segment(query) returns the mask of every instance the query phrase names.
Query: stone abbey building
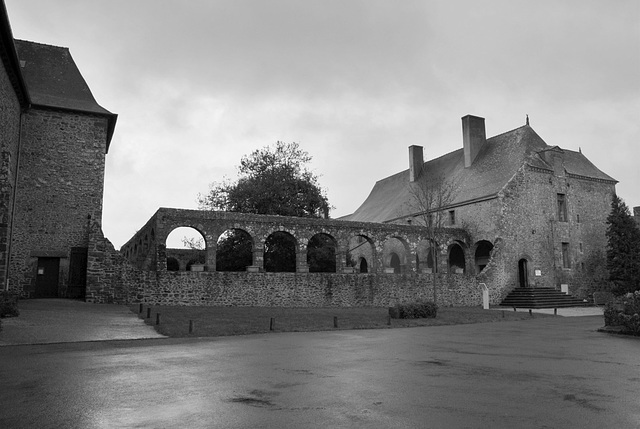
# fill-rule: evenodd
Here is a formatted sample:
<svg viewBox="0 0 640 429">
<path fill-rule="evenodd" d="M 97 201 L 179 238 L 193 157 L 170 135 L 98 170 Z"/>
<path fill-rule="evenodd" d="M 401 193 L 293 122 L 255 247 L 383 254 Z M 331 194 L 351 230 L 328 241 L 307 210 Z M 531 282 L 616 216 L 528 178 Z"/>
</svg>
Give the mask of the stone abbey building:
<svg viewBox="0 0 640 429">
<path fill-rule="evenodd" d="M 101 222 L 105 158 L 115 127 L 116 115 L 103 108 L 96 102 L 67 49 L 14 39 L 3 1 L 0 5 L 0 55 L 3 61 L 0 76 L 0 277 L 3 289 L 17 292 L 23 297 L 85 297 L 90 222 Z"/>
<path fill-rule="evenodd" d="M 491 138 L 486 138 L 484 118 L 469 115 L 462 118 L 462 148 L 424 163 L 422 146 L 409 147 L 409 169 L 378 181 L 364 203 L 344 220 L 389 223 L 418 223 L 424 218 L 411 204 L 422 175 L 444 181 L 454 188 L 450 199 L 439 208 L 445 215 L 445 227 L 463 227 L 471 237 L 468 243 L 457 243 L 448 248 L 439 243 L 440 258 L 446 261 L 455 252 L 477 262 L 473 264 L 458 264 L 458 269 L 470 274 L 489 285 L 497 297 L 516 287 L 551 287 L 559 289 L 565 283 L 575 292 L 574 276 L 584 270 L 590 255 L 597 253 L 604 255 L 606 247 L 606 218 L 610 211 L 616 180 L 599 170 L 580 152 L 547 145 L 529 124 L 528 117 L 525 125 Z M 446 264 L 439 269 L 447 270 Z"/>
<path fill-rule="evenodd" d="M 469 116 L 462 117 L 462 148 L 425 163 L 422 146 L 409 147 L 409 169 L 378 181 L 365 201 L 353 214 L 339 219 L 313 219 L 160 208 L 118 252 L 103 235 L 101 228 L 105 160 L 118 116 L 99 106 L 66 48 L 14 40 L 4 4 L 0 3 L 0 242 L 0 289 L 14 292 L 23 297 L 69 297 L 94 302 L 132 303 L 137 302 L 189 305 L 380 306 L 437 295 L 440 305 L 480 305 L 482 286 L 488 288 L 491 304 L 498 304 L 514 287 L 575 287 L 574 277 L 584 269 L 590 255 L 606 249 L 606 219 L 617 181 L 598 169 L 582 153 L 546 144 L 529 124 L 487 139 L 483 118 Z M 452 197 L 437 209 L 447 217 L 433 254 L 428 230 L 420 221 L 426 217 L 411 204 L 413 192 L 426 178 L 437 178 L 455 185 Z M 218 271 L 218 238 L 229 231 L 241 232 L 250 244 L 250 255 L 245 272 Z M 296 259 L 291 272 L 267 272 L 268 240 L 274 235 L 287 236 Z M 206 249 L 193 254 L 166 249 L 167 236 L 178 227 L 190 227 L 201 233 Z M 329 270 L 316 272 L 308 261 L 319 236 L 328 246 Z"/>
</svg>

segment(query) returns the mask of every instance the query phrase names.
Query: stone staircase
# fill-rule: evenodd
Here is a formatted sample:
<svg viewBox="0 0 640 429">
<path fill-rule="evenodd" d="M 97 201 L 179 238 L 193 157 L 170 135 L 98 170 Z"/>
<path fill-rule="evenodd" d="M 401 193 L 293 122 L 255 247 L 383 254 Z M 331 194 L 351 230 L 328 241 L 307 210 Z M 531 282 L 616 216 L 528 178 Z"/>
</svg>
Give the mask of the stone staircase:
<svg viewBox="0 0 640 429">
<path fill-rule="evenodd" d="M 512 290 L 499 305 L 504 307 L 534 309 L 551 308 L 558 308 L 582 306 L 586 304 L 583 300 L 574 297 L 552 288 L 521 288 L 519 287 Z"/>
</svg>

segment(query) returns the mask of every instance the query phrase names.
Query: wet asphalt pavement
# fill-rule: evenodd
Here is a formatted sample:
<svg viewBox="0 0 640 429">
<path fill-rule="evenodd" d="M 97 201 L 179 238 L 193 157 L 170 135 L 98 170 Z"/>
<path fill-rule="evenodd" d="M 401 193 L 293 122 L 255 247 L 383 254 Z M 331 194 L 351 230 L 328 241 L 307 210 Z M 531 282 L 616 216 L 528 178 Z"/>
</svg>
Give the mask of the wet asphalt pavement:
<svg viewBox="0 0 640 429">
<path fill-rule="evenodd" d="M 585 317 L 541 318 L 528 321 L 384 330 L 268 334 L 207 339 L 163 339 L 12 346 L 0 347 L 0 428 L 335 428 L 640 428 L 640 340 L 596 332 L 603 324 L 602 316 Z"/>
</svg>

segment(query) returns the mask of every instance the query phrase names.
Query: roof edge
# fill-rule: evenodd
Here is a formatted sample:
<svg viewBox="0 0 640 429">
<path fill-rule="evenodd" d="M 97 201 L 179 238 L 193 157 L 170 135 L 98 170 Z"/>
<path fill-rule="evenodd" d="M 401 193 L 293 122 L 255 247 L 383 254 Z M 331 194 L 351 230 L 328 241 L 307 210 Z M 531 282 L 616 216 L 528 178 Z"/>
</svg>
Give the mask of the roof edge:
<svg viewBox="0 0 640 429">
<path fill-rule="evenodd" d="M 0 1 L 0 25 L 2 28 L 0 31 L 1 42 L 4 47 L 2 58 L 3 62 L 8 63 L 9 69 L 7 72 L 17 94 L 16 95 L 20 104 L 23 109 L 30 107 L 30 98 L 28 90 L 21 71 L 20 64 L 14 42 L 14 39 L 6 7 L 4 1 Z"/>
</svg>

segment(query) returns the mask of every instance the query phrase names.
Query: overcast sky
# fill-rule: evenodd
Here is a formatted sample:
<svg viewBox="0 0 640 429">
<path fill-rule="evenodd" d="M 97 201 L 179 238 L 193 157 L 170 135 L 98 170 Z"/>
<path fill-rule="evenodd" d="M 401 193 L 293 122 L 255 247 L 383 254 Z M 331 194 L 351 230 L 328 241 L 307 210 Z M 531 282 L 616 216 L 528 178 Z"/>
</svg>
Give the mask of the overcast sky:
<svg viewBox="0 0 640 429">
<path fill-rule="evenodd" d="M 424 145 L 426 160 L 462 147 L 461 117 L 468 114 L 485 117 L 488 138 L 523 125 L 529 113 L 531 126 L 548 144 L 581 151 L 601 170 L 619 180 L 617 191 L 630 207 L 640 206 L 640 2 L 636 0 L 386 1 L 130 0 L 6 0 L 14 37 L 68 48 L 100 105 L 119 115 L 106 166 L 103 221 L 104 234 L 119 248 L 161 207 L 197 208 L 197 193 L 206 193 L 210 182 L 234 177 L 241 156 L 277 141 L 296 142 L 313 157 L 312 165 L 334 208 L 332 218 L 355 212 L 378 180 L 408 168 L 408 145 Z"/>
</svg>

